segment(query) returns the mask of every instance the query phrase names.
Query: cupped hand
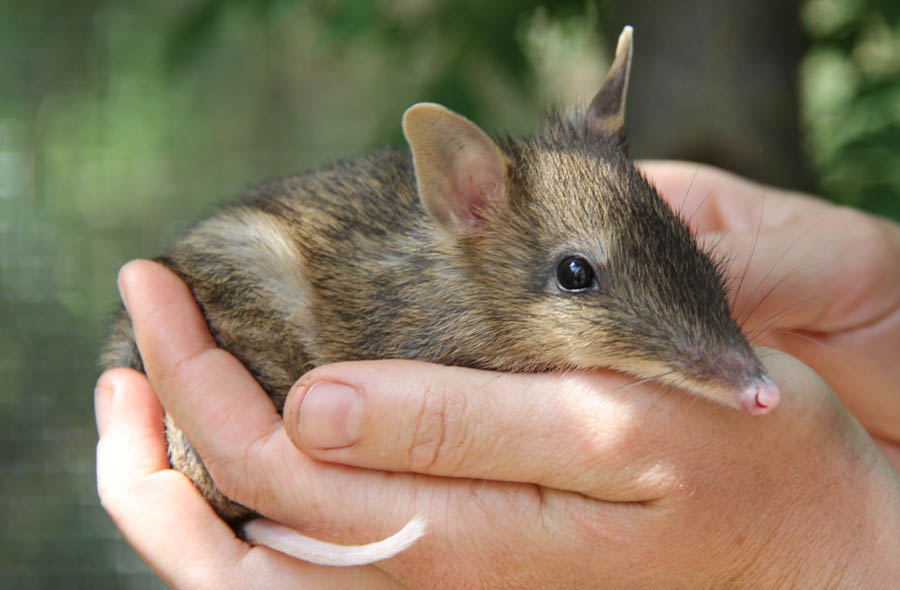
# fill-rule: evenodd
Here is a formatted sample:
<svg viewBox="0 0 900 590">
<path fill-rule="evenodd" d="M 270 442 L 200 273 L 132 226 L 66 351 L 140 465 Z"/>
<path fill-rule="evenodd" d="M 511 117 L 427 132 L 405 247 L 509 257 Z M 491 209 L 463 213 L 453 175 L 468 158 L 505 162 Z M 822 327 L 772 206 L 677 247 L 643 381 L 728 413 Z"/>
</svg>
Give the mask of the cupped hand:
<svg viewBox="0 0 900 590">
<path fill-rule="evenodd" d="M 873 435 L 900 446 L 900 240 L 899 224 L 802 194 L 764 186 L 708 166 L 684 162 L 641 162 L 641 170 L 654 182 L 664 198 L 687 219 L 703 241 L 727 261 L 728 280 L 736 296 L 735 311 L 753 340 L 786 352 L 804 361 L 826 380 L 847 407 Z"/>
<path fill-rule="evenodd" d="M 897 474 L 818 377 L 788 356 L 767 352 L 766 366 L 785 394 L 785 403 L 769 416 L 752 418 L 680 392 L 612 374 L 509 375 L 399 361 L 335 364 L 307 374 L 289 395 L 283 423 L 266 396 L 232 356 L 216 348 L 185 286 L 166 269 L 141 261 L 127 266 L 119 277 L 152 385 L 167 409 L 195 444 L 220 487 L 232 498 L 305 533 L 345 543 L 370 542 L 393 532 L 415 513 L 429 517 L 428 535 L 404 554 L 373 566 L 335 572 L 359 572 L 373 584 L 398 582 L 422 588 L 550 587 L 668 588 L 817 586 L 837 580 L 877 587 L 899 577 L 895 538 L 900 527 L 900 485 Z M 98 470 L 104 502 L 132 544 L 156 568 L 173 576 L 179 559 L 141 534 L 156 511 L 177 530 L 205 547 L 204 571 L 250 572 L 234 566 L 247 553 L 274 567 L 278 558 L 266 548 L 247 549 L 209 512 L 174 509 L 158 498 L 190 493 L 186 478 L 164 468 L 163 441 L 145 434 L 138 469 L 98 451 Z M 149 384 L 128 372 L 129 388 L 141 391 L 120 419 L 149 424 Z M 103 415 L 97 395 L 102 448 L 119 449 L 126 435 Z M 139 515 L 133 502 L 135 488 L 154 498 Z"/>
<path fill-rule="evenodd" d="M 99 378 L 95 393 L 96 418 L 100 437 L 97 449 L 98 492 L 104 506 L 128 542 L 169 587 L 180 589 L 236 588 L 273 590 L 284 588 L 347 589 L 385 589 L 402 587 L 376 568 L 326 568 L 301 562 L 265 548 L 253 547 L 238 539 L 184 475 L 171 469 L 168 462 L 163 424 L 163 410 L 146 376 L 130 369 L 112 369 Z"/>
</svg>

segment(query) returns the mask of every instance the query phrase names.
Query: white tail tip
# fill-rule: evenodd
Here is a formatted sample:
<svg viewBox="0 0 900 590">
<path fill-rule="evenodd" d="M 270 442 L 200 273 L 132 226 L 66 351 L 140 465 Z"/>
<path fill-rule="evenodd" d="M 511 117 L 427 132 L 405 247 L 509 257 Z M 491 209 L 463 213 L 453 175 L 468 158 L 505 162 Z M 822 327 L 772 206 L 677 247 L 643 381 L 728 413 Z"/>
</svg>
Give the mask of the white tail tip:
<svg viewBox="0 0 900 590">
<path fill-rule="evenodd" d="M 378 542 L 362 545 L 342 545 L 318 540 L 301 534 L 294 530 L 264 518 L 255 519 L 243 525 L 243 537 L 251 543 L 266 546 L 298 559 L 315 564 L 333 566 L 348 566 L 365 565 L 393 557 L 408 548 L 425 534 L 427 521 L 424 516 L 417 515 L 395 534 Z"/>
</svg>

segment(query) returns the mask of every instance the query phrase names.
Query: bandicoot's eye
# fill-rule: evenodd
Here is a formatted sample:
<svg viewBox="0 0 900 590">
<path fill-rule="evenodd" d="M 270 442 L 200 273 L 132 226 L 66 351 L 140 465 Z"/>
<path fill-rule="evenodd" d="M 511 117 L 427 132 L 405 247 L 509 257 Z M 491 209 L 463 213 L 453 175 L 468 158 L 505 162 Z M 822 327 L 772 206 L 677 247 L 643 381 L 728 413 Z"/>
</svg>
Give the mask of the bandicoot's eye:
<svg viewBox="0 0 900 590">
<path fill-rule="evenodd" d="M 557 283 L 563 290 L 570 291 L 583 291 L 591 288 L 597 286 L 596 276 L 594 270 L 589 262 L 585 258 L 576 255 L 567 257 L 562 260 L 557 267 L 556 272 Z"/>
</svg>

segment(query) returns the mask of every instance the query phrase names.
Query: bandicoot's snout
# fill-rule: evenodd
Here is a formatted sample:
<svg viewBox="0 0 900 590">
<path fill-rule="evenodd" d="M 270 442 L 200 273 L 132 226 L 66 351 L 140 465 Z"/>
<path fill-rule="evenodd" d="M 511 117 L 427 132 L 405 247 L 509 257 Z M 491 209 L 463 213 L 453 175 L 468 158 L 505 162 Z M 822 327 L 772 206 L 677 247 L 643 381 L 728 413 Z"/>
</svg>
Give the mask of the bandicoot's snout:
<svg viewBox="0 0 900 590">
<path fill-rule="evenodd" d="M 741 409 L 748 414 L 753 415 L 761 415 L 767 413 L 773 409 L 779 404 L 781 397 L 781 392 L 777 385 L 768 376 L 764 375 L 738 393 L 738 403 Z"/>
</svg>

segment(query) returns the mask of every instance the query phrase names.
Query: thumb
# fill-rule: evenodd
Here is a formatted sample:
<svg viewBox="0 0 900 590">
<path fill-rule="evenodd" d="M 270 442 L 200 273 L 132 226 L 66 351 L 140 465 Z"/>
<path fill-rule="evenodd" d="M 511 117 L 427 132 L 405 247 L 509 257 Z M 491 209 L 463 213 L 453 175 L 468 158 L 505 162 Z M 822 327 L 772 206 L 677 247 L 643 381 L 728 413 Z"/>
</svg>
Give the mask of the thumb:
<svg viewBox="0 0 900 590">
<path fill-rule="evenodd" d="M 677 453 L 679 444 L 694 444 L 683 433 L 703 430 L 702 422 L 740 419 L 743 415 L 677 390 L 651 383 L 635 383 L 635 378 L 608 372 L 572 372 L 564 374 L 505 374 L 411 361 L 390 360 L 330 364 L 313 370 L 299 381 L 288 396 L 284 410 L 285 431 L 294 444 L 310 456 L 323 461 L 389 471 L 536 484 L 611 501 L 642 501 L 665 495 L 664 478 L 655 477 L 664 455 Z"/>
</svg>

